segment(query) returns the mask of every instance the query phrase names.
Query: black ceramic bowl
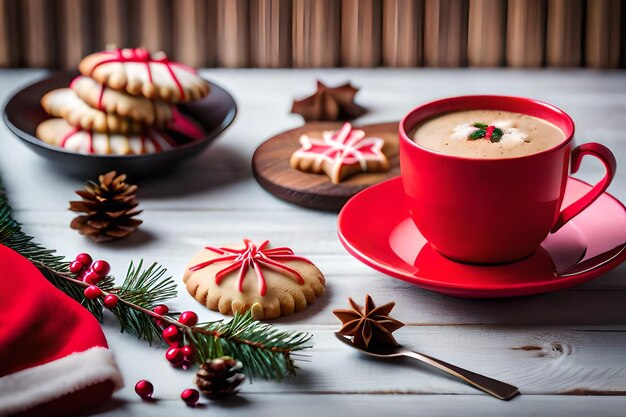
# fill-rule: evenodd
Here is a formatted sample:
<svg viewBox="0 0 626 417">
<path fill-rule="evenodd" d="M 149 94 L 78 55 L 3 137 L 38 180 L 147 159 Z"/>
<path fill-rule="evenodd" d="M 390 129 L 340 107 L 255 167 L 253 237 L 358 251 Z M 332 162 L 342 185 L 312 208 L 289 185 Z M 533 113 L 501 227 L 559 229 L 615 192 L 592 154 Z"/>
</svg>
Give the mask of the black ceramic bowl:
<svg viewBox="0 0 626 417">
<path fill-rule="evenodd" d="M 113 169 L 136 177 L 156 175 L 164 172 L 188 158 L 198 155 L 233 122 L 237 110 L 236 103 L 231 95 L 221 87 L 210 82 L 211 90 L 209 96 L 197 101 L 178 105 L 179 110 L 192 118 L 201 125 L 205 133 L 204 137 L 200 140 L 185 143 L 159 153 L 140 155 L 88 155 L 72 152 L 60 147 L 46 144 L 34 136 L 37 125 L 50 117 L 41 109 L 40 100 L 44 94 L 56 88 L 67 87 L 77 74 L 76 72 L 65 72 L 55 74 L 28 86 L 16 93 L 7 103 L 4 110 L 4 120 L 10 130 L 30 148 L 50 161 L 60 169 L 68 173 L 89 176 L 100 174 Z"/>
</svg>

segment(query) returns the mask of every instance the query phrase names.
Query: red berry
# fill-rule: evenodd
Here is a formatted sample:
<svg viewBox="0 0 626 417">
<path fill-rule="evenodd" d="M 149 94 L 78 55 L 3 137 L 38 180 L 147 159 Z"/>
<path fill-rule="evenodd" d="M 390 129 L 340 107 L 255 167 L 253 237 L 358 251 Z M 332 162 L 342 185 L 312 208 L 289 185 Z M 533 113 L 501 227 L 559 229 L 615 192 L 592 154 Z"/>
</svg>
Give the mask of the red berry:
<svg viewBox="0 0 626 417">
<path fill-rule="evenodd" d="M 169 326 L 163 330 L 162 335 L 165 341 L 169 343 L 171 343 L 178 342 L 182 337 L 181 333 L 179 331 L 176 326 L 172 325 Z"/>
<path fill-rule="evenodd" d="M 83 281 L 91 285 L 94 285 L 98 283 L 102 278 L 100 275 L 93 271 L 90 270 L 85 273 L 83 277 Z"/>
<path fill-rule="evenodd" d="M 108 262 L 103 260 L 96 260 L 91 267 L 92 271 L 93 271 L 102 277 L 106 277 L 110 271 L 110 266 Z"/>
<path fill-rule="evenodd" d="M 198 321 L 198 317 L 196 313 L 192 311 L 185 311 L 179 316 L 178 321 L 182 324 L 189 326 L 194 326 Z"/>
<path fill-rule="evenodd" d="M 180 348 L 180 349 L 183 355 L 183 360 L 182 365 L 183 369 L 186 369 L 192 365 L 194 360 L 194 355 L 195 351 L 192 345 L 185 345 Z"/>
<path fill-rule="evenodd" d="M 104 299 L 103 303 L 105 307 L 106 307 L 110 309 L 114 308 L 117 304 L 119 300 L 119 298 L 114 294 L 108 294 Z"/>
<path fill-rule="evenodd" d="M 143 399 L 148 399 L 152 397 L 154 389 L 152 383 L 146 380 L 141 380 L 136 383 L 135 388 L 135 392 Z"/>
<path fill-rule="evenodd" d="M 185 389 L 181 394 L 181 398 L 187 405 L 192 407 L 196 405 L 199 399 L 199 393 L 197 390 L 193 389 Z"/>
<path fill-rule="evenodd" d="M 165 305 L 163 304 L 162 304 L 155 306 L 153 309 L 154 312 L 160 315 L 164 315 L 168 313 L 169 312 L 169 308 Z"/>
<path fill-rule="evenodd" d="M 189 345 L 185 345 L 180 348 L 185 358 L 185 359 L 192 360 L 193 357 L 195 353 L 195 350 L 193 346 Z"/>
<path fill-rule="evenodd" d="M 165 357 L 172 365 L 177 366 L 181 365 L 183 361 L 183 353 L 180 348 L 176 347 L 172 347 L 166 350 Z"/>
<path fill-rule="evenodd" d="M 72 272 L 74 274 L 78 274 L 84 267 L 84 265 L 79 261 L 72 261 L 69 266 L 70 272 Z"/>
<path fill-rule="evenodd" d="M 94 285 L 89 285 L 84 291 L 84 296 L 89 299 L 93 299 L 98 297 L 102 295 L 102 290 L 98 287 Z"/>
<path fill-rule="evenodd" d="M 154 307 L 153 310 L 156 313 L 162 316 L 167 314 L 169 312 L 169 308 L 165 305 L 161 304 Z M 160 319 L 156 318 L 155 317 L 155 321 L 157 325 L 162 327 L 166 325 L 166 322 Z"/>
<path fill-rule="evenodd" d="M 92 261 L 92 259 L 90 255 L 86 253 L 81 253 L 76 256 L 75 260 L 81 262 L 83 265 L 83 267 L 88 267 L 91 265 Z"/>
</svg>

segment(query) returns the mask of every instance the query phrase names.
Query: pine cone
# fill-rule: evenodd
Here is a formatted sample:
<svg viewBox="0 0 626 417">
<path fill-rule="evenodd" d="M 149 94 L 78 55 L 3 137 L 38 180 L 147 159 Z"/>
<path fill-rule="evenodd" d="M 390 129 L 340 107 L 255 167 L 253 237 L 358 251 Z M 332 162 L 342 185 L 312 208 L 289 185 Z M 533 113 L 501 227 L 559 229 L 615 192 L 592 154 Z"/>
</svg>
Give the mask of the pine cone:
<svg viewBox="0 0 626 417">
<path fill-rule="evenodd" d="M 77 190 L 76 194 L 82 197 L 83 201 L 70 201 L 70 211 L 87 213 L 78 216 L 72 220 L 70 227 L 89 237 L 96 242 L 103 242 L 125 237 L 134 232 L 143 221 L 132 218 L 142 212 L 134 209 L 139 205 L 135 197 L 138 187 L 134 185 L 130 185 L 125 182 L 126 178 L 124 174 L 118 176 L 114 170 L 99 176 L 99 184 L 89 181 L 83 190 Z"/>
<path fill-rule="evenodd" d="M 209 360 L 201 364 L 194 381 L 202 393 L 210 399 L 222 399 L 235 394 L 238 392 L 237 388 L 245 378 L 242 372 L 242 363 L 228 356 L 225 356 L 220 358 Z"/>
</svg>

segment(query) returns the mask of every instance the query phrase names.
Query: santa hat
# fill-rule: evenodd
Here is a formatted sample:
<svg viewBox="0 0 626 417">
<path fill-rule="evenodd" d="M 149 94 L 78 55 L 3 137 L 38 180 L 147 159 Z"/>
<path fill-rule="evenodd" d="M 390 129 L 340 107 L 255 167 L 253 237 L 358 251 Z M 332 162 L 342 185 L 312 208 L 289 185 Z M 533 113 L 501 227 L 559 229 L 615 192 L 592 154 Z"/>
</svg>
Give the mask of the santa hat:
<svg viewBox="0 0 626 417">
<path fill-rule="evenodd" d="M 113 392 L 122 387 L 122 378 L 98 321 L 82 306 L 52 285 L 32 263 L 11 249 L 0 245 L 0 416 L 13 415 L 71 415 L 96 407 L 110 398 Z"/>
</svg>

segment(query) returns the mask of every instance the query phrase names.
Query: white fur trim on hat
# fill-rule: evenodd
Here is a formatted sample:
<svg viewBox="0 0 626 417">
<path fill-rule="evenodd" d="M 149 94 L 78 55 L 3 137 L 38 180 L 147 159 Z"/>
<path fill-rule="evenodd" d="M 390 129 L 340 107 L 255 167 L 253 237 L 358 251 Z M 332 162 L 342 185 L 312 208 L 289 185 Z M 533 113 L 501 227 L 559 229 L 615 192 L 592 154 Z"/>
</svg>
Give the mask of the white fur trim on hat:
<svg viewBox="0 0 626 417">
<path fill-rule="evenodd" d="M 78 352 L 50 362 L 0 377 L 0 416 L 11 414 L 27 410 L 85 388 L 109 380 L 113 382 L 116 390 L 123 386 L 122 378 L 111 351 L 103 347 L 94 347 L 82 352 Z"/>
</svg>

